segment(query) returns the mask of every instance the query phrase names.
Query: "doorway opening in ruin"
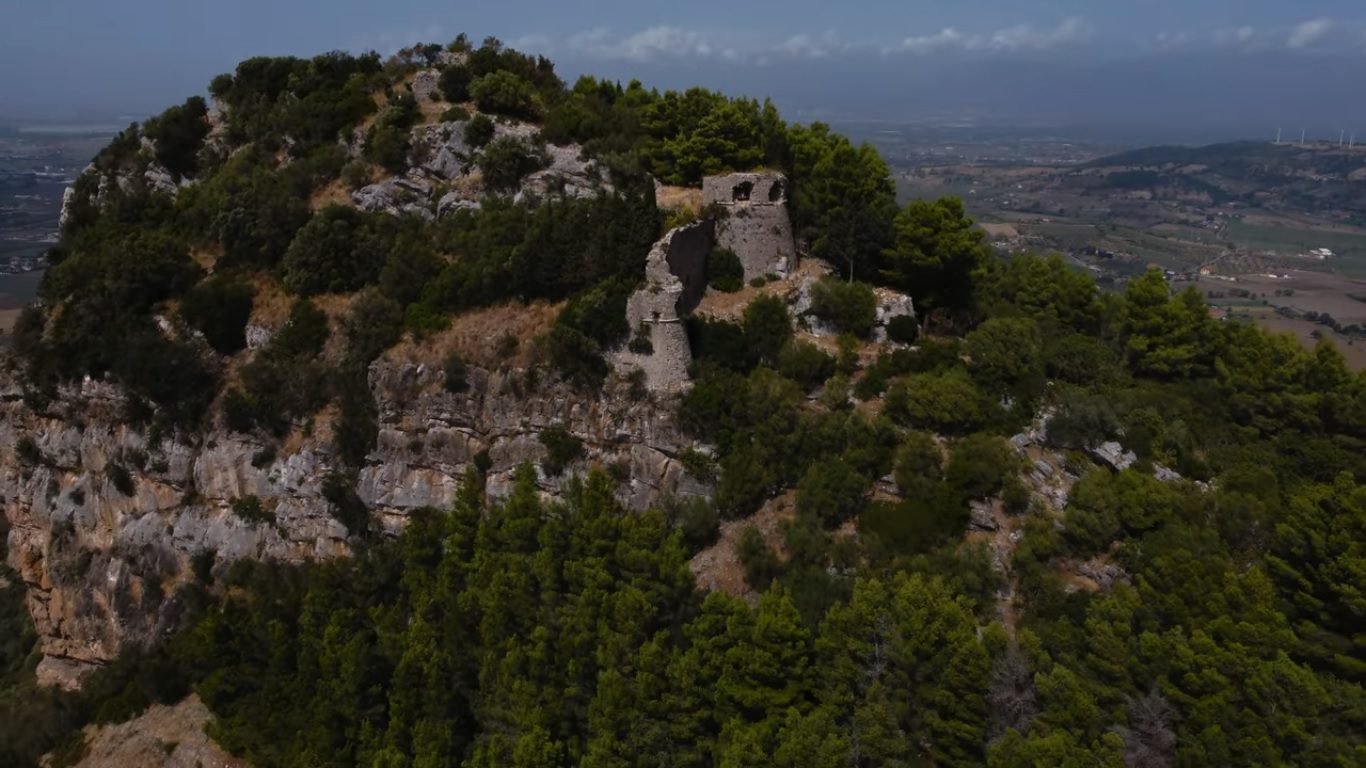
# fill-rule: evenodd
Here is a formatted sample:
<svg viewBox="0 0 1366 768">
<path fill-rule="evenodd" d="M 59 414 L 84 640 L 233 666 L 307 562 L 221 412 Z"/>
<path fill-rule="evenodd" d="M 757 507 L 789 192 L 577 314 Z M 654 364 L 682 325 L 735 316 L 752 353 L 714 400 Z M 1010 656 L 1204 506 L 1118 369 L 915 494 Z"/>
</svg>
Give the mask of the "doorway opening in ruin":
<svg viewBox="0 0 1366 768">
<path fill-rule="evenodd" d="M 752 182 L 746 181 L 734 187 L 732 191 L 732 200 L 735 202 L 745 202 L 750 201 L 754 186 Z"/>
<path fill-rule="evenodd" d="M 779 181 L 775 181 L 770 187 L 768 195 L 769 202 L 776 203 L 783 199 L 784 191 L 783 183 Z"/>
</svg>

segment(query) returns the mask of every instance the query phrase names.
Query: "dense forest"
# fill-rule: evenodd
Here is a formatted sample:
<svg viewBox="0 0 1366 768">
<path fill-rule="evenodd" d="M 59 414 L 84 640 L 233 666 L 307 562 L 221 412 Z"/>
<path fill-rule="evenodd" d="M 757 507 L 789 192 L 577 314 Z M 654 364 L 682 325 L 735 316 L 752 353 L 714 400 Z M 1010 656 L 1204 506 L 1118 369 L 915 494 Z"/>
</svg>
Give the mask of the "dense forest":
<svg viewBox="0 0 1366 768">
<path fill-rule="evenodd" d="M 812 312 L 841 333 L 836 356 L 806 341 L 781 299 L 755 298 L 737 322 L 692 317 L 693 387 L 677 405 L 683 429 L 715 453 L 684 456 L 697 474 L 717 478 L 716 498 L 673 500 L 643 514 L 623 509 L 604 470 L 573 481 L 556 502 L 539 497 L 529 465 L 506 500 L 487 499 L 479 469 L 469 470 L 455 508 L 416 513 L 400 536 L 381 536 L 354 514 L 356 557 L 298 566 L 240 560 L 227 569 L 199 563 L 179 594 L 186 620 L 169 641 L 94 672 L 77 694 L 35 687 L 31 635 L 16 586 L 0 588 L 0 763 L 31 764 L 48 749 L 79 756 L 82 724 L 118 721 L 195 691 L 215 714 L 210 735 L 255 766 L 487 766 L 1356 766 L 1366 758 L 1366 377 L 1349 372 L 1331 343 L 1307 351 L 1293 338 L 1211 319 L 1198 293 L 1173 294 L 1157 271 L 1110 295 L 1055 256 L 996 257 L 954 199 L 898 205 L 883 161 L 821 125 L 786 125 L 770 105 L 699 90 L 666 93 L 585 78 L 566 88 L 547 61 L 459 38 L 440 78 L 448 99 L 490 115 L 538 122 L 541 142 L 578 144 L 612 173 L 612 192 L 531 206 L 500 199 L 431 222 L 306 204 L 310 193 L 356 171 L 338 143 L 370 116 L 364 163 L 386 167 L 414 119 L 400 92 L 374 100 L 413 70 L 438 65 L 443 48 L 422 46 L 386 63 L 373 56 L 249 60 L 210 87 L 227 107 L 224 152 L 208 151 L 205 102 L 196 98 L 123 135 L 95 160 L 100 169 L 147 164 L 146 136 L 161 166 L 195 182 L 175 195 L 112 186 L 100 203 L 73 209 L 36 308 L 26 311 L 14 345 L 35 408 L 70 379 L 108 376 L 139 396 L 128 420 L 188 434 L 213 419 L 269 438 L 332 401 L 341 407 L 337 454 L 355 468 L 376 440 L 365 366 L 405 335 L 431 334 L 463 310 L 507 301 L 568 300 L 537 364 L 589 390 L 609 374 L 600 352 L 629 336 L 620 307 L 642 277 L 644 254 L 665 225 L 650 179 L 691 186 L 713 171 L 771 166 L 787 173 L 798 237 L 838 273 L 814 288 Z M 778 549 L 751 527 L 739 547 L 752 600 L 696 589 L 687 561 L 717 538 L 720 521 L 744 520 L 784 491 L 795 492 L 796 516 L 782 523 Z M 1043 442 L 1080 478 L 1062 511 L 1040 503 L 1025 480 L 1031 470 L 1009 439 L 1044 420 Z M 261 279 L 283 286 L 294 301 L 286 329 L 229 375 Z M 1005 564 L 967 532 L 972 501 L 998 498 L 1022 534 Z M 919 314 L 870 355 L 876 284 L 911 294 Z M 318 355 L 334 331 L 313 298 L 359 291 L 335 360 Z M 1077 589 L 1070 576 L 1080 562 L 1112 564 L 1123 576 L 1101 590 Z M 201 331 L 211 354 L 160 331 L 156 317 L 174 307 L 176 322 Z M 1096 462 L 1091 449 L 1116 439 L 1136 457 L 1123 471 Z M 214 253 L 212 275 L 191 253 Z M 871 489 L 891 477 L 895 498 Z M 526 156 L 510 151 L 513 179 Z"/>
</svg>

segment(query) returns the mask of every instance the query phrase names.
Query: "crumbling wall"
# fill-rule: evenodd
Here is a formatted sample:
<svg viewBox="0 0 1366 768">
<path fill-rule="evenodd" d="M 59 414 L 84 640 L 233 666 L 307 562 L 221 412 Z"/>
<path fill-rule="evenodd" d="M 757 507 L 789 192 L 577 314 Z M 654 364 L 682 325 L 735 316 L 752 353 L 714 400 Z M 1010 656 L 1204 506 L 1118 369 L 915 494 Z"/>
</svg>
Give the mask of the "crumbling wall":
<svg viewBox="0 0 1366 768">
<path fill-rule="evenodd" d="M 653 392 L 671 392 L 684 388 L 689 382 L 687 370 L 692 360 L 684 318 L 700 301 L 706 289 L 706 258 L 716 243 L 716 224 L 709 219 L 671 230 L 654 245 L 647 257 L 645 285 L 627 300 L 627 317 L 633 340 L 626 348 L 613 353 L 613 362 L 623 373 L 638 369 L 644 373 L 646 387 Z"/>
<path fill-rule="evenodd" d="M 678 309 L 679 316 L 686 316 L 699 304 L 707 288 L 707 258 L 715 242 L 715 228 L 711 222 L 700 222 L 695 225 L 676 229 L 668 240 L 664 255 L 669 273 L 678 278 L 683 288 Z"/>
<path fill-rule="evenodd" d="M 746 281 L 773 273 L 784 276 L 796 266 L 796 251 L 793 230 L 786 204 L 788 183 L 782 174 L 774 172 L 753 172 L 706 177 L 703 182 L 703 199 L 706 206 L 718 206 L 728 214 L 716 224 L 716 246 L 734 251 L 744 267 Z"/>
</svg>

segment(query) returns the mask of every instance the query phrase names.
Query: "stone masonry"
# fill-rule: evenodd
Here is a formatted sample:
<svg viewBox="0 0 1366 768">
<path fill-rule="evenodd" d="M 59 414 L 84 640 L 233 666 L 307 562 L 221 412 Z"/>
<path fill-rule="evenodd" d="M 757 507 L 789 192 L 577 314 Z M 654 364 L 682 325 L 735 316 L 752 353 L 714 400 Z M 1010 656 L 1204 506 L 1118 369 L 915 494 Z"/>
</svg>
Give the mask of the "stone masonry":
<svg viewBox="0 0 1366 768">
<path fill-rule="evenodd" d="M 687 369 L 693 361 L 684 320 L 700 301 L 706 289 L 706 260 L 715 243 L 715 224 L 708 219 L 673 229 L 655 244 L 647 257 L 645 285 L 628 298 L 627 319 L 634 337 L 649 341 L 648 350 L 633 351 L 630 346 L 613 354 L 614 362 L 619 370 L 643 370 L 647 389 L 656 392 L 678 391 L 689 383 Z"/>
<path fill-rule="evenodd" d="M 781 173 L 764 171 L 706 177 L 703 182 L 703 205 L 720 207 L 729 214 L 717 222 L 717 246 L 733 251 L 743 263 L 746 281 L 772 274 L 784 276 L 796 265 L 796 251 L 792 225 L 787 210 L 787 180 Z"/>
</svg>

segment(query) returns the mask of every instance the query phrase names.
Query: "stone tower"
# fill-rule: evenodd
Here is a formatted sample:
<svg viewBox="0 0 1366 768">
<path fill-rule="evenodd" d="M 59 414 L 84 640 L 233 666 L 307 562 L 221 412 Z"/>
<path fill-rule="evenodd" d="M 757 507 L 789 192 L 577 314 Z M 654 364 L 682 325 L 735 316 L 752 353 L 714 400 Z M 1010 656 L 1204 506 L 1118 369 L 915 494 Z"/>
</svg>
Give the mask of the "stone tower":
<svg viewBox="0 0 1366 768">
<path fill-rule="evenodd" d="M 732 250 L 744 266 L 745 281 L 771 274 L 785 276 L 796 264 L 796 250 L 792 226 L 787 207 L 787 179 L 779 172 L 761 171 L 705 177 L 703 181 L 703 203 L 707 206 L 717 206 L 729 214 L 717 221 L 716 230 L 717 247 Z"/>
<path fill-rule="evenodd" d="M 645 285 L 629 297 L 626 312 L 632 335 L 638 342 L 649 341 L 633 350 L 630 346 L 612 353 L 612 361 L 619 371 L 643 370 L 646 387 L 653 392 L 679 391 L 689 385 L 688 367 L 693 361 L 684 320 L 698 304 L 706 290 L 706 260 L 715 243 L 715 224 L 708 219 L 673 229 L 654 245 L 647 257 Z"/>
</svg>

